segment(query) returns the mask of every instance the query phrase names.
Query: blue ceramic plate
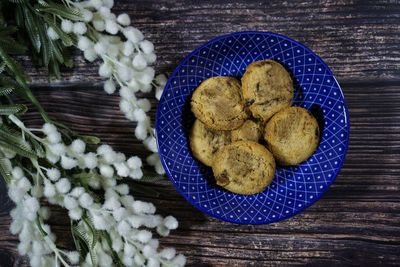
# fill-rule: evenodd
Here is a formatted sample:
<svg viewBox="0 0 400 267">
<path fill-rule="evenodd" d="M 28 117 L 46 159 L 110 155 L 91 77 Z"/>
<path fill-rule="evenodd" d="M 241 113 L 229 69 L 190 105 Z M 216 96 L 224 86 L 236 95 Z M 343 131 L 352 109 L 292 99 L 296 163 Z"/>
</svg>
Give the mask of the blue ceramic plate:
<svg viewBox="0 0 400 267">
<path fill-rule="evenodd" d="M 288 218 L 300 212 L 311 205 L 322 196 L 336 178 L 343 163 L 348 146 L 349 132 L 348 112 L 340 86 L 328 66 L 312 51 L 303 45 L 287 37 L 269 32 L 239 32 L 214 39 L 196 49 L 182 61 L 169 78 L 158 106 L 156 122 L 156 128 L 160 158 L 168 176 L 179 192 L 194 206 L 207 214 L 222 220 L 242 224 L 265 224 Z M 322 131 L 320 144 L 316 152 L 305 162 L 297 166 L 289 167 L 278 167 L 272 183 L 261 193 L 247 196 L 231 193 L 216 185 L 211 169 L 193 158 L 190 150 L 188 136 L 195 118 L 190 109 L 191 94 L 202 81 L 213 76 L 233 76 L 239 78 L 243 75 L 247 66 L 252 62 L 266 59 L 274 59 L 284 65 L 294 77 L 295 90 L 294 105 L 303 107 L 311 111 L 318 119 Z"/>
</svg>

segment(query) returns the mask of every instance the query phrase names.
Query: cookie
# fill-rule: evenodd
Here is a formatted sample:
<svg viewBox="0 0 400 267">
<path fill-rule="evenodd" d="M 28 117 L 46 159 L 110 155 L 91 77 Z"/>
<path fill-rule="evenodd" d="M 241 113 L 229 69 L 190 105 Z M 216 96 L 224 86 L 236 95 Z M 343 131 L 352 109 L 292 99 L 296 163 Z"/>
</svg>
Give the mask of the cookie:
<svg viewBox="0 0 400 267">
<path fill-rule="evenodd" d="M 223 147 L 215 154 L 212 166 L 213 171 L 216 181 L 216 183 L 231 192 L 246 195 L 255 194 L 263 191 L 266 186 L 270 184 L 274 176 L 276 166 L 273 156 L 264 146 L 252 141 L 240 141 L 229 144 Z"/>
<path fill-rule="evenodd" d="M 241 80 L 242 82 L 243 97 L 249 109 L 254 117 L 266 123 L 276 112 L 291 105 L 294 93 L 292 78 L 283 66 L 277 62 L 272 60 L 255 61 L 247 67 L 246 71 Z"/>
<path fill-rule="evenodd" d="M 317 120 L 305 109 L 300 107 L 299 107 L 290 107 L 282 110 L 273 116 L 266 125 L 264 133 L 264 137 L 267 143 L 267 147 L 273 154 L 278 163 L 282 165 L 296 165 L 308 159 L 314 152 L 319 144 L 320 132 Z"/>
<path fill-rule="evenodd" d="M 231 132 L 231 140 L 232 142 L 246 140 L 257 142 L 258 142 L 260 138 L 262 135 L 262 129 L 260 124 L 252 120 L 246 120 L 239 128 L 232 131 Z"/>
<path fill-rule="evenodd" d="M 214 155 L 218 150 L 221 147 L 230 143 L 230 131 L 214 131 L 207 128 L 200 120 L 196 120 L 193 125 L 191 131 L 189 139 L 190 139 L 190 145 L 193 156 L 207 166 L 211 166 Z"/>
<path fill-rule="evenodd" d="M 198 88 L 193 93 L 191 101 L 191 109 L 195 116 L 209 128 L 215 130 L 232 130 L 241 126 L 247 118 L 247 114 L 244 110 L 244 102 L 241 95 L 241 89 L 239 81 L 231 77 L 212 77 L 202 82 Z"/>
</svg>

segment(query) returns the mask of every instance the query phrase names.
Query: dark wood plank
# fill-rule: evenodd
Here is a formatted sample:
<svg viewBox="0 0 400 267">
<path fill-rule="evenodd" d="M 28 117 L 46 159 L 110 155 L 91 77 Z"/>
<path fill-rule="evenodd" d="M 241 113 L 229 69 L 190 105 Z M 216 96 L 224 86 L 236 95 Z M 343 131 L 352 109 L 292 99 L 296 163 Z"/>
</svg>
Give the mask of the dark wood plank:
<svg viewBox="0 0 400 267">
<path fill-rule="evenodd" d="M 335 265 L 339 264 L 350 265 L 397 265 L 400 253 L 400 197 L 399 193 L 400 169 L 400 138 L 398 134 L 400 113 L 400 85 L 392 84 L 343 83 L 342 85 L 349 108 L 351 127 L 350 147 L 347 158 L 340 175 L 324 197 L 309 209 L 291 219 L 269 225 L 257 226 L 245 226 L 229 224 L 209 217 L 196 210 L 181 197 L 168 182 L 153 186 L 163 194 L 157 198 L 141 197 L 155 203 L 162 214 L 173 213 L 181 223 L 180 228 L 169 237 L 162 239 L 162 244 L 174 246 L 189 257 L 189 266 L 252 266 L 309 264 L 317 266 L 322 264 Z M 108 96 L 100 88 L 80 86 L 50 88 L 34 87 L 35 93 L 51 115 L 70 126 L 75 130 L 85 133 L 94 133 L 117 149 L 129 154 L 137 153 L 145 154 L 139 142 L 134 139 L 132 124 L 124 119 L 118 108 L 118 96 Z M 0 258 L 15 260 L 19 259 L 15 250 L 17 240 L 7 232 L 10 219 L 7 212 L 12 205 L 4 203 L 0 217 L 0 246 L 3 250 L 0 254 Z M 58 219 L 51 222 L 58 235 L 62 246 L 71 246 L 71 241 L 66 232 L 68 226 Z M 38 126 L 41 122 L 36 113 L 30 112 L 24 117 L 32 126 Z M 58 218 L 66 215 L 56 208 L 54 216 Z"/>
<path fill-rule="evenodd" d="M 317 53 L 329 64 L 340 80 L 345 81 L 362 80 L 366 81 L 387 80 L 400 80 L 400 53 L 399 49 L 400 21 L 400 6 L 397 1 L 317 1 L 313 0 L 301 1 L 254 1 L 240 0 L 232 1 L 228 0 L 218 1 L 171 1 L 167 0 L 155 1 L 137 1 L 122 0 L 116 1 L 115 12 L 126 12 L 131 16 L 133 24 L 144 32 L 145 36 L 155 44 L 158 61 L 157 70 L 170 72 L 182 58 L 199 45 L 217 36 L 238 31 L 248 31 L 255 30 L 276 32 L 286 35 L 307 45 Z M 97 64 L 90 64 L 84 61 L 81 56 L 77 56 L 75 60 L 76 68 L 64 72 L 62 81 L 66 82 L 85 81 L 96 82 L 101 81 L 97 73 Z M 31 64 L 26 64 L 34 83 L 39 84 L 47 83 L 47 77 L 45 72 L 36 70 Z"/>
</svg>

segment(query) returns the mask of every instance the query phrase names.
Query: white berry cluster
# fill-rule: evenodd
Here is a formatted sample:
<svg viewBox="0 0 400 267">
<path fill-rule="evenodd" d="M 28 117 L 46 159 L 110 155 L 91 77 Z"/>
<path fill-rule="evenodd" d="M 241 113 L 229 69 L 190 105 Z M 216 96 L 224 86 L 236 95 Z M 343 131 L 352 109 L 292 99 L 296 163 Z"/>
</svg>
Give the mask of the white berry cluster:
<svg viewBox="0 0 400 267">
<path fill-rule="evenodd" d="M 178 221 L 172 216 L 163 217 L 157 214 L 153 204 L 134 199 L 129 193 L 129 185 L 117 182 L 125 177 L 140 179 L 143 174 L 141 169 L 142 165 L 141 159 L 135 156 L 127 159 L 124 154 L 115 152 L 109 145 L 100 145 L 95 152 L 87 152 L 87 144 L 78 138 L 68 145 L 63 142 L 61 133 L 53 124 L 47 123 L 40 129 L 28 129 L 17 117 L 11 116 L 11 120 L 27 135 L 35 139 L 44 147 L 47 163 L 43 164 L 36 159 L 30 159 L 35 170 L 27 172 L 18 166 L 13 166 L 10 160 L 17 155 L 8 152 L 8 158 L 4 158 L 4 163 L 12 170 L 11 174 L 12 178 L 9 184 L 9 196 L 15 202 L 16 207 L 11 213 L 13 220 L 10 231 L 19 235 L 20 243 L 18 247 L 20 254 L 29 256 L 31 266 L 56 266 L 60 263 L 65 266 L 71 266 L 79 263 L 83 266 L 94 266 L 107 267 L 112 266 L 115 253 L 124 266 L 183 266 L 186 260 L 183 255 L 176 255 L 174 248 L 158 249 L 159 243 L 150 230 L 154 229 L 160 236 L 167 236 L 170 231 L 178 227 Z M 71 220 L 80 232 L 87 234 L 90 227 L 103 233 L 88 255 L 81 255 L 76 251 L 64 251 L 55 246 L 55 236 L 45 222 L 50 216 L 49 209 L 40 205 L 41 198 L 46 198 L 49 203 L 65 208 Z M 32 132 L 40 132 L 44 135 L 40 137 Z M 0 154 L 5 155 L 6 151 L 0 148 Z M 104 192 L 99 199 L 98 192 Z"/>
<path fill-rule="evenodd" d="M 156 90 L 156 98 L 159 99 L 167 78 L 163 75 L 155 76 L 155 72 L 151 65 L 157 60 L 154 51 L 154 45 L 149 41 L 144 39 L 142 32 L 130 25 L 131 23 L 130 17 L 126 14 L 116 15 L 110 11 L 114 4 L 113 0 L 90 0 L 81 2 L 69 2 L 82 13 L 82 21 L 73 22 L 66 19 L 61 20 L 61 29 L 68 34 L 74 34 L 78 40 L 76 45 L 84 54 L 85 59 L 91 62 L 100 58 L 102 62 L 99 68 L 99 75 L 107 79 L 104 84 L 104 90 L 112 95 L 118 88 L 121 96 L 120 107 L 121 111 L 125 114 L 126 118 L 137 123 L 134 136 L 143 141 L 146 147 L 154 153 L 158 153 L 154 135 L 154 130 L 151 126 L 150 118 L 146 113 L 152 108 L 149 99 L 135 97 L 137 93 L 149 93 L 154 86 Z M 57 33 L 50 27 L 47 34 L 51 39 L 58 38 Z M 160 163 L 154 163 L 153 165 L 159 174 L 165 173 Z M 153 162 L 160 159 L 155 155 L 148 161 Z"/>
</svg>

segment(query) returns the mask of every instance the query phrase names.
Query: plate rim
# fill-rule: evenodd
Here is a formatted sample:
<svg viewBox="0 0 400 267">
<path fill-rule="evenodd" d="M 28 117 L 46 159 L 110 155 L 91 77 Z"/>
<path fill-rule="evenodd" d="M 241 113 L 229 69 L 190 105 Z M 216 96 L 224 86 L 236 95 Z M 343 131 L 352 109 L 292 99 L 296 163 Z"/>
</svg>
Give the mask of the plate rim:
<svg viewBox="0 0 400 267">
<path fill-rule="evenodd" d="M 297 210 L 297 212 L 286 215 L 286 214 L 278 218 L 259 222 L 245 222 L 242 220 L 237 220 L 223 217 L 223 216 L 209 212 L 209 210 L 196 203 L 179 188 L 174 182 L 168 167 L 161 158 L 161 153 L 159 153 L 161 163 L 166 173 L 168 178 L 179 193 L 189 203 L 197 209 L 211 217 L 218 219 L 225 222 L 228 222 L 240 225 L 265 225 L 270 224 L 288 219 L 297 215 L 313 205 L 324 196 L 324 195 L 335 181 L 341 170 L 345 161 L 349 147 L 350 133 L 350 123 L 348 107 L 344 95 L 342 88 L 336 78 L 336 77 L 331 69 L 319 55 L 305 45 L 295 40 L 284 35 L 268 31 L 240 31 L 218 36 L 198 46 L 183 59 L 179 63 L 169 77 L 163 89 L 164 89 L 159 101 L 157 104 L 155 130 L 156 137 L 158 134 L 160 126 L 161 128 L 158 118 L 160 117 L 161 109 L 159 104 L 166 93 L 166 88 L 171 85 L 172 80 L 176 75 L 184 64 L 186 64 L 192 56 L 204 48 L 223 39 L 238 35 L 246 35 L 253 34 L 274 36 L 280 38 L 293 42 L 314 55 L 329 72 L 337 84 L 343 100 L 343 105 L 345 112 L 346 125 L 345 129 L 347 133 L 347 137 L 344 143 L 345 147 L 341 158 L 341 162 L 338 167 L 331 180 L 321 191 L 320 195 Z M 160 145 L 157 137 L 156 140 L 158 151 L 160 151 Z"/>
</svg>

